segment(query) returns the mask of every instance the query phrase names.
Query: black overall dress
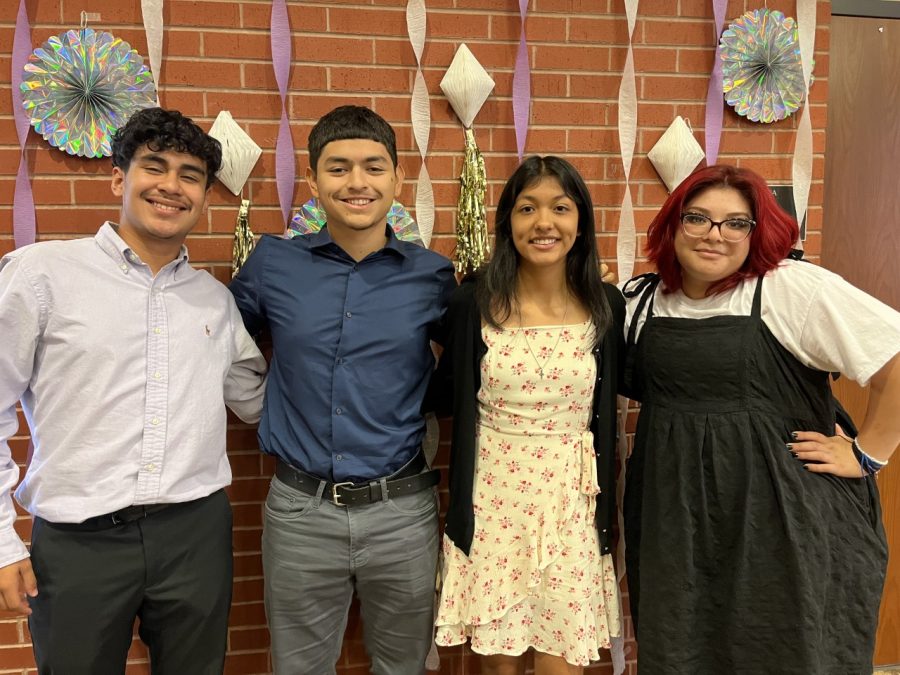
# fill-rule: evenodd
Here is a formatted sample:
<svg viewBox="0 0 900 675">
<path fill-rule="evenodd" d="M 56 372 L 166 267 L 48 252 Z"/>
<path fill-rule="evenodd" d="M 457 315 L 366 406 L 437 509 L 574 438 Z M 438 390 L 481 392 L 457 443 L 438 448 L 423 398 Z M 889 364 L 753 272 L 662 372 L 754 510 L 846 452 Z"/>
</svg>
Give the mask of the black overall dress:
<svg viewBox="0 0 900 675">
<path fill-rule="evenodd" d="M 804 366 L 777 341 L 760 317 L 762 278 L 757 283 L 751 315 L 692 319 L 653 317 L 653 295 L 659 279 L 653 275 L 624 294 L 643 298 L 632 325 L 643 310 L 647 318 L 637 341 L 629 335 L 626 383 L 632 397 L 642 402 L 633 452 L 628 462 L 624 512 L 628 586 L 638 642 L 639 675 L 727 675 L 740 673 L 774 675 L 871 675 L 876 625 L 888 554 L 874 479 L 846 479 L 807 471 L 786 447 L 791 431 L 804 430 L 833 435 L 835 416 L 827 373 Z"/>
</svg>

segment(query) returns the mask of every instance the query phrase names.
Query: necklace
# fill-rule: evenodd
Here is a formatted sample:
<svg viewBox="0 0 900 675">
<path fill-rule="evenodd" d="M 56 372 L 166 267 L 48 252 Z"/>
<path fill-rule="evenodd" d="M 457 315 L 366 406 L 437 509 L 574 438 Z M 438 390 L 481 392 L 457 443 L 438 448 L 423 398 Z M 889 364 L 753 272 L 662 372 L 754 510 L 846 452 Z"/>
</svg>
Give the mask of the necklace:
<svg viewBox="0 0 900 675">
<path fill-rule="evenodd" d="M 544 370 L 551 360 L 556 351 L 562 335 L 565 329 L 565 324 L 567 316 L 569 300 L 567 293 L 562 323 L 552 349 L 542 365 L 530 343 L 527 333 L 527 328 L 523 326 L 521 310 L 517 304 L 517 311 L 519 323 L 519 329 L 524 337 L 526 346 L 534 361 L 537 366 L 539 377 L 542 381 L 544 376 Z"/>
</svg>

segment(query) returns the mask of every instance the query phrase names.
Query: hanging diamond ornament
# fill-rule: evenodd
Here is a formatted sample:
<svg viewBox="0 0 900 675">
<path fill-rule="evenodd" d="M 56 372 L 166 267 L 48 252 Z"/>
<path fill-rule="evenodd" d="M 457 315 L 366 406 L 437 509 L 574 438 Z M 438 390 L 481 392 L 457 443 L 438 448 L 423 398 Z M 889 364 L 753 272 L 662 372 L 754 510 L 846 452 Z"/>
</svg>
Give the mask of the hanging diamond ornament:
<svg viewBox="0 0 900 675">
<path fill-rule="evenodd" d="M 494 82 L 466 45 L 461 44 L 440 85 L 442 90 L 465 128 L 465 152 L 463 166 L 460 177 L 460 190 L 456 220 L 456 270 L 465 273 L 479 268 L 487 259 L 490 253 L 485 210 L 486 174 L 484 160 L 477 145 L 472 127 L 475 117 L 494 88 Z"/>
<path fill-rule="evenodd" d="M 229 112 L 224 110 L 219 113 L 208 134 L 220 142 L 222 149 L 222 165 L 216 177 L 235 195 L 240 194 L 251 172 L 262 153 L 261 149 L 253 140 L 235 121 Z"/>
<path fill-rule="evenodd" d="M 680 116 L 677 116 L 660 138 L 649 151 L 647 156 L 665 184 L 670 193 L 688 176 L 705 156 L 701 147 L 694 137 L 689 122 Z"/>
</svg>

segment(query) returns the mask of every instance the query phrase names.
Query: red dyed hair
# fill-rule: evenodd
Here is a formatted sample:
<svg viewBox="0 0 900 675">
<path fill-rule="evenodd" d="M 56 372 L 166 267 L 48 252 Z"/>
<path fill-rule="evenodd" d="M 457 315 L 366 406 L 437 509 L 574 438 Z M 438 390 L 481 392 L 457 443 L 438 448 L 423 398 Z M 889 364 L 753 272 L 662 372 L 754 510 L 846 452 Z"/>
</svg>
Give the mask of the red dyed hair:
<svg viewBox="0 0 900 675">
<path fill-rule="evenodd" d="M 674 239 L 679 227 L 684 205 L 709 188 L 730 187 L 741 193 L 751 207 L 756 226 L 750 236 L 749 253 L 742 267 L 735 273 L 712 284 L 706 294 L 712 295 L 732 289 L 745 279 L 758 277 L 773 269 L 788 255 L 799 236 L 799 229 L 796 221 L 779 206 L 764 179 L 752 170 L 726 165 L 715 165 L 696 170 L 673 191 L 652 222 L 648 230 L 646 252 L 650 261 L 655 264 L 664 285 L 664 292 L 673 292 L 682 288 L 682 270 L 674 249 Z"/>
</svg>

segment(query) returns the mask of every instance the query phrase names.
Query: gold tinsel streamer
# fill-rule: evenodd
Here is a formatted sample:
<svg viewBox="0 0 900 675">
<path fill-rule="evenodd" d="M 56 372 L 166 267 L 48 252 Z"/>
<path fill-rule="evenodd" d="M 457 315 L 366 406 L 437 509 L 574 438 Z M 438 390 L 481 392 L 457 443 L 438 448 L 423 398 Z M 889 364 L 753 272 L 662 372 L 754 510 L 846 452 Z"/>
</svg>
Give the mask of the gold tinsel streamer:
<svg viewBox="0 0 900 675">
<path fill-rule="evenodd" d="M 237 274 L 247 259 L 254 246 L 254 236 L 249 223 L 249 211 L 250 201 L 247 199 L 242 199 L 236 223 L 233 244 L 232 277 Z"/>
<path fill-rule="evenodd" d="M 456 227 L 457 244 L 456 255 L 456 268 L 458 272 L 467 273 L 478 269 L 488 258 L 490 251 L 486 220 L 485 200 L 486 190 L 486 174 L 484 160 L 477 146 L 473 129 L 467 128 L 465 132 L 465 151 L 464 162 L 460 177 L 460 191 Z"/>
</svg>

